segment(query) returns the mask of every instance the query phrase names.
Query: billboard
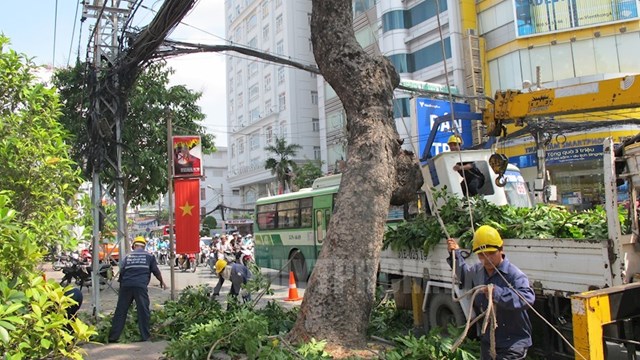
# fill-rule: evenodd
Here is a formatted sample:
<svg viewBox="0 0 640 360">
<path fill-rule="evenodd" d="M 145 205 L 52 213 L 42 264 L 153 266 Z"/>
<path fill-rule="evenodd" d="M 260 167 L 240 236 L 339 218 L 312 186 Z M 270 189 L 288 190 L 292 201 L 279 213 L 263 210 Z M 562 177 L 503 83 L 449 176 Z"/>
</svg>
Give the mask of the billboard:
<svg viewBox="0 0 640 360">
<path fill-rule="evenodd" d="M 202 148 L 200 136 L 173 136 L 173 159 L 174 167 L 173 176 L 181 178 L 192 177 L 202 177 L 202 166 L 201 162 L 202 156 Z"/>
<path fill-rule="evenodd" d="M 594 26 L 623 21 L 638 19 L 637 0 L 514 0 L 514 8 L 516 33 L 517 37 L 533 36 L 585 27 Z"/>
<path fill-rule="evenodd" d="M 455 120 L 443 122 L 440 126 L 430 150 L 431 156 L 435 156 L 441 152 L 449 151 L 449 147 L 447 143 L 448 138 L 455 133 L 454 128 L 462 138 L 463 142 L 462 148 L 466 148 L 472 145 L 472 128 L 471 121 L 463 121 L 455 114 L 470 113 L 470 105 L 461 103 L 453 103 L 453 107 Z M 416 119 L 418 134 L 418 148 L 423 152 L 427 143 L 430 133 L 438 129 L 433 129 L 433 125 L 437 118 L 441 116 L 450 114 L 451 110 L 450 102 L 425 98 L 417 98 L 415 102 L 416 110 Z M 420 157 L 425 158 L 421 152 Z"/>
</svg>

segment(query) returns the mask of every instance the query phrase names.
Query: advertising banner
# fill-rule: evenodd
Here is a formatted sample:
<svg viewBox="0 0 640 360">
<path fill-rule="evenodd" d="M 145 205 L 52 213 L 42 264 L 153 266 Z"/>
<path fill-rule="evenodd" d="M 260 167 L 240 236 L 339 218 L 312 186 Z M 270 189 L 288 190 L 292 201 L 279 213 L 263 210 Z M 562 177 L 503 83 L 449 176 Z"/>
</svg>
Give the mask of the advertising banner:
<svg viewBox="0 0 640 360">
<path fill-rule="evenodd" d="M 174 172 L 173 176 L 182 178 L 191 177 L 202 177 L 202 166 L 201 162 L 202 156 L 202 148 L 200 136 L 173 136 L 173 150 Z"/>
<path fill-rule="evenodd" d="M 436 100 L 425 98 L 417 98 L 416 103 L 416 116 L 418 135 L 418 147 L 420 151 L 424 152 L 430 133 L 438 129 L 432 129 L 434 122 L 438 117 L 449 114 L 451 110 L 450 102 L 441 100 Z M 472 145 L 472 128 L 471 121 L 462 120 L 456 117 L 454 121 L 448 121 L 440 124 L 439 129 L 430 150 L 431 156 L 435 156 L 441 152 L 449 151 L 449 147 L 446 142 L 450 136 L 455 134 L 454 130 L 455 128 L 463 140 L 462 148 L 467 148 Z M 454 118 L 456 113 L 470 112 L 470 104 L 454 103 Z M 421 152 L 421 158 L 425 158 Z"/>
<path fill-rule="evenodd" d="M 552 0 L 514 0 L 514 6 L 516 33 L 517 37 L 540 35 L 548 33 L 570 30 L 583 27 L 602 25 L 609 23 L 638 19 L 637 0 L 568 0 L 564 1 Z"/>
<path fill-rule="evenodd" d="M 200 205 L 199 201 L 200 183 L 200 179 L 181 179 L 175 181 L 175 226 L 176 254 L 182 254 L 199 253 L 200 249 L 199 241 L 200 237 Z"/>
</svg>

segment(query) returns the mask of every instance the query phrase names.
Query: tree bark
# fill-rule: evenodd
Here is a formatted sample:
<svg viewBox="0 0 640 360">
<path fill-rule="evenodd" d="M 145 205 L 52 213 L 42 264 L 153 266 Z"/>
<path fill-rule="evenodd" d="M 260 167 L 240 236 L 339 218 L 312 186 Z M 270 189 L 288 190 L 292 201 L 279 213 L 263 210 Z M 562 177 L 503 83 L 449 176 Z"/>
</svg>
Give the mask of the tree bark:
<svg viewBox="0 0 640 360">
<path fill-rule="evenodd" d="M 356 349 L 366 347 L 366 331 L 375 297 L 376 275 L 392 192 L 397 203 L 412 196 L 422 186 L 422 177 L 416 157 L 410 152 L 403 151 L 393 116 L 392 102 L 394 89 L 399 83 L 399 76 L 389 61 L 384 57 L 367 54 L 356 41 L 352 26 L 352 0 L 314 0 L 311 25 L 314 54 L 321 73 L 337 93 L 347 113 L 347 162 L 327 236 L 307 287 L 298 319 L 289 335 L 291 341 L 306 341 L 311 338 L 326 339 L 332 347 Z"/>
</svg>

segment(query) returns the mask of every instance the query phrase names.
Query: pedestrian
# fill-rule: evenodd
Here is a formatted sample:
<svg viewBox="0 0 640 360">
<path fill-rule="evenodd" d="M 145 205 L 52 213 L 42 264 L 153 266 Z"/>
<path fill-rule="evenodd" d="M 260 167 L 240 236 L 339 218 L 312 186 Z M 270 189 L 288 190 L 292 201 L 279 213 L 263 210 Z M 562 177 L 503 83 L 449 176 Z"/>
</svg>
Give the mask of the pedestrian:
<svg viewBox="0 0 640 360">
<path fill-rule="evenodd" d="M 460 183 L 463 195 L 468 196 L 473 196 L 478 195 L 485 182 L 485 175 L 477 167 L 474 162 L 463 162 L 461 163 L 456 163 L 453 168 L 463 179 Z M 449 149 L 453 152 L 461 150 L 462 140 L 459 136 L 455 135 L 449 136 L 448 143 Z"/>
<path fill-rule="evenodd" d="M 529 348 L 532 344 L 532 328 L 526 309 L 534 304 L 535 295 L 527 277 L 521 270 L 510 262 L 505 255 L 503 248 L 503 240 L 496 229 L 487 225 L 478 228 L 474 233 L 472 252 L 478 255 L 479 263 L 469 266 L 462 255 L 455 239 L 448 239 L 447 244 L 450 255 L 447 261 L 452 267 L 452 257 L 455 257 L 456 265 L 455 273 L 458 278 L 466 288 L 472 288 L 479 285 L 493 285 L 492 298 L 498 326 L 495 330 L 495 341 L 496 359 L 503 360 L 525 359 Z M 476 297 L 474 303 L 474 310 L 478 315 L 488 308 L 488 287 Z M 490 336 L 490 330 L 481 335 L 481 360 L 492 359 L 490 352 L 491 347 Z"/>
<path fill-rule="evenodd" d="M 124 328 L 129 307 L 135 299 L 138 318 L 138 325 L 142 341 L 147 341 L 150 336 L 150 302 L 147 289 L 152 273 L 160 282 L 161 288 L 165 289 L 166 286 L 164 282 L 155 257 L 151 254 L 145 251 L 146 241 L 144 237 L 139 236 L 134 239 L 132 246 L 133 251 L 124 258 L 120 263 L 120 269 L 119 278 L 120 286 L 117 305 L 113 318 L 111 331 L 108 338 L 110 343 L 117 342 Z"/>
</svg>

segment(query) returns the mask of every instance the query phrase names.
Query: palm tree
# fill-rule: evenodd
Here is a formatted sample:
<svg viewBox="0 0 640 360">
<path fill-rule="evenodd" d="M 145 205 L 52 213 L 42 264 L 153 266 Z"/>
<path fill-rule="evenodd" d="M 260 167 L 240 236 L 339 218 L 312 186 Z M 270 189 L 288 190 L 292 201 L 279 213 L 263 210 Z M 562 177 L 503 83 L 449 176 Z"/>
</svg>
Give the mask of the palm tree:
<svg viewBox="0 0 640 360">
<path fill-rule="evenodd" d="M 297 144 L 292 144 L 288 145 L 285 138 L 281 138 L 275 137 L 275 144 L 267 146 L 263 149 L 274 155 L 274 156 L 267 159 L 265 163 L 265 170 L 271 170 L 272 175 L 276 176 L 277 185 L 282 185 L 283 193 L 286 188 L 291 188 L 291 176 L 296 166 L 296 164 L 291 158 L 297 154 L 297 150 L 303 148 Z"/>
</svg>

